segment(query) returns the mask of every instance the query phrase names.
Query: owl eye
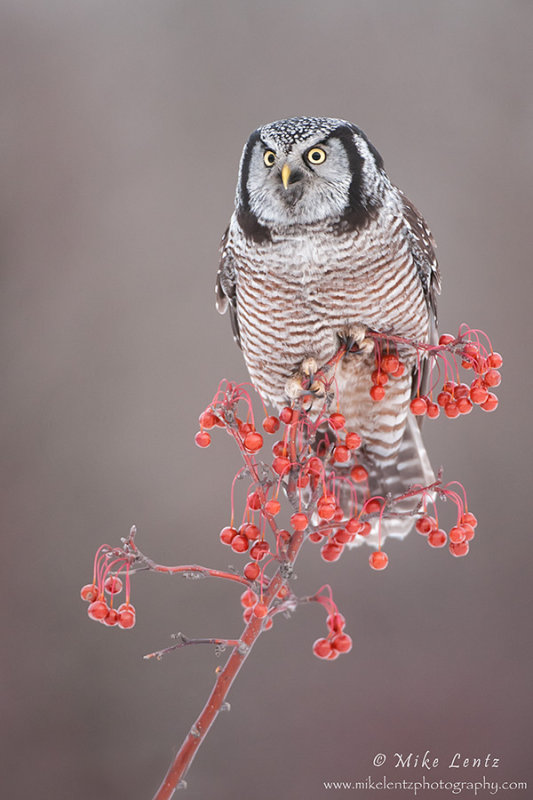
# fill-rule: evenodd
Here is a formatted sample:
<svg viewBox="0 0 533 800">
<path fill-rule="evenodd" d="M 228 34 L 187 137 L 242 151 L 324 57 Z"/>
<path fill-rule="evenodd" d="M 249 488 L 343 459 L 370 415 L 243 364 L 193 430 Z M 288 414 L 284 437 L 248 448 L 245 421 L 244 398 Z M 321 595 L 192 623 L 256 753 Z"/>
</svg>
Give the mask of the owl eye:
<svg viewBox="0 0 533 800">
<path fill-rule="evenodd" d="M 315 165 L 322 164 L 326 159 L 326 153 L 323 149 L 318 147 L 313 147 L 306 153 L 306 157 L 309 164 Z"/>
<path fill-rule="evenodd" d="M 266 150 L 263 157 L 265 165 L 268 167 L 272 167 L 274 164 L 276 160 L 276 156 L 274 152 L 270 150 Z"/>
</svg>

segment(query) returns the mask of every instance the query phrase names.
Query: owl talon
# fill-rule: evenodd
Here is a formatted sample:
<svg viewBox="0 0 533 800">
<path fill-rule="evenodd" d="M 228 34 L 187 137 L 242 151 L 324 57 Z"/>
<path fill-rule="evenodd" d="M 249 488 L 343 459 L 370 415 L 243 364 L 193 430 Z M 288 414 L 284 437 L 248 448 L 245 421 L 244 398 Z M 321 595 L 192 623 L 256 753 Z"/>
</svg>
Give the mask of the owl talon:
<svg viewBox="0 0 533 800">
<path fill-rule="evenodd" d="M 356 324 L 344 332 L 337 334 L 341 343 L 346 349 L 346 353 L 356 354 L 367 354 L 372 352 L 374 348 L 374 340 L 366 336 L 367 332 L 367 328 L 360 324 Z"/>
</svg>

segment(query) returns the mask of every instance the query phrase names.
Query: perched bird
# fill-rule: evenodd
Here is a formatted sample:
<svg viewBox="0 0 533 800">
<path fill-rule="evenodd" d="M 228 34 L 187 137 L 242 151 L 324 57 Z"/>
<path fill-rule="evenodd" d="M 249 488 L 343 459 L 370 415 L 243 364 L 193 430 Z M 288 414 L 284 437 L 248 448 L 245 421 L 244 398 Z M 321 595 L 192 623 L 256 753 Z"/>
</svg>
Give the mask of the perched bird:
<svg viewBox="0 0 533 800">
<path fill-rule="evenodd" d="M 422 342 L 436 342 L 436 295 L 441 288 L 433 239 L 420 213 L 387 176 L 381 156 L 360 128 L 344 120 L 319 117 L 298 117 L 269 123 L 252 132 L 245 146 L 240 163 L 235 210 L 222 242 L 216 288 L 218 312 L 229 310 L 235 338 L 241 348 L 253 383 L 264 398 L 280 409 L 293 395 L 303 374 L 329 361 L 343 341 L 356 342 L 358 351 L 345 357 L 337 369 L 336 382 L 341 408 L 349 429 L 357 431 L 363 439 L 360 461 L 368 468 L 371 494 L 398 496 L 415 483 L 429 485 L 434 479 L 417 422 L 409 410 L 410 399 L 420 382 L 414 350 L 399 351 L 406 366 L 404 375 L 391 381 L 384 399 L 376 403 L 369 394 L 376 357 L 366 331 L 383 332 Z M 411 521 L 388 519 L 383 535 L 403 536 L 411 526 Z"/>
</svg>

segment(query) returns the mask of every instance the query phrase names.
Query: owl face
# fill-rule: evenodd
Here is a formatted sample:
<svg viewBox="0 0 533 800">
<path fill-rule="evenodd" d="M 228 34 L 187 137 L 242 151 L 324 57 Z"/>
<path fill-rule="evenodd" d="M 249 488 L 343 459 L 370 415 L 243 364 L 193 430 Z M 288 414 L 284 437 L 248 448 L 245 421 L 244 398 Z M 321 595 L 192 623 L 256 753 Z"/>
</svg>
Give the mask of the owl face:
<svg viewBox="0 0 533 800">
<path fill-rule="evenodd" d="M 248 228 L 253 234 L 254 226 L 267 229 L 274 226 L 286 226 L 346 218 L 361 219 L 375 207 L 384 173 L 381 157 L 356 126 L 338 119 L 302 117 L 279 121 L 263 126 L 252 133 L 243 151 L 236 197 L 237 211 L 244 229 Z"/>
</svg>

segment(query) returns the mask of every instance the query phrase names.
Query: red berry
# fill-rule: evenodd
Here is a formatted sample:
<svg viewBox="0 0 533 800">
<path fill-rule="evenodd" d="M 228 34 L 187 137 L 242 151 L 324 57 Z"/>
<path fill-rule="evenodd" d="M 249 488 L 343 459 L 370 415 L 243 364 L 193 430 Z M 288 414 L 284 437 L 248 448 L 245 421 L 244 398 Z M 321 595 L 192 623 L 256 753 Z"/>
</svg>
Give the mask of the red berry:
<svg viewBox="0 0 533 800">
<path fill-rule="evenodd" d="M 472 343 L 467 343 L 464 345 L 463 352 L 464 354 L 473 358 L 477 358 L 479 355 L 479 347 Z"/>
<path fill-rule="evenodd" d="M 329 420 L 328 420 L 331 427 L 336 430 L 341 430 L 345 425 L 345 418 L 343 414 L 339 413 L 334 413 L 330 415 Z"/>
<path fill-rule="evenodd" d="M 345 529 L 341 528 L 341 529 L 337 530 L 333 537 L 333 541 L 339 544 L 343 545 L 353 540 L 354 535 Z"/>
<path fill-rule="evenodd" d="M 335 502 L 333 503 L 323 503 L 317 508 L 318 514 L 322 519 L 328 520 L 333 519 L 336 510 L 336 506 Z"/>
<path fill-rule="evenodd" d="M 106 616 L 103 620 L 104 624 L 111 627 L 119 623 L 119 614 L 115 609 L 109 608 L 108 612 Z"/>
<path fill-rule="evenodd" d="M 490 368 L 498 369 L 502 366 L 503 362 L 503 358 L 499 353 L 493 352 L 487 357 L 487 362 Z"/>
<path fill-rule="evenodd" d="M 385 394 L 385 390 L 382 386 L 378 385 L 374 385 L 370 390 L 370 395 L 375 402 L 379 402 L 384 398 Z"/>
<path fill-rule="evenodd" d="M 258 600 L 257 594 L 253 590 L 249 589 L 244 591 L 240 599 L 241 605 L 244 607 L 251 607 L 255 606 Z"/>
<path fill-rule="evenodd" d="M 342 632 L 345 626 L 346 622 L 345 617 L 339 612 L 335 612 L 327 616 L 326 622 L 327 626 L 330 631 L 334 633 L 338 633 Z"/>
<path fill-rule="evenodd" d="M 135 608 L 127 603 L 120 606 L 118 610 L 118 624 L 120 628 L 124 629 L 128 629 L 134 627 L 136 620 L 136 615 Z"/>
<path fill-rule="evenodd" d="M 427 408 L 427 414 L 428 418 L 434 419 L 438 417 L 440 413 L 440 411 L 439 407 L 436 403 L 430 402 L 429 401 Z"/>
<path fill-rule="evenodd" d="M 388 564 L 388 557 L 383 551 L 379 550 L 372 553 L 369 559 L 370 566 L 375 570 L 382 570 L 386 568 Z"/>
<path fill-rule="evenodd" d="M 448 392 L 443 391 L 439 393 L 437 397 L 437 401 L 438 405 L 444 408 L 452 399 L 452 395 Z"/>
<path fill-rule="evenodd" d="M 498 386 L 501 382 L 501 375 L 499 371 L 495 369 L 489 369 L 487 373 L 485 374 L 484 379 L 484 384 L 488 387 L 494 387 Z"/>
<path fill-rule="evenodd" d="M 251 618 L 253 615 L 253 608 L 246 608 L 243 613 L 243 619 L 246 624 L 250 623 Z"/>
<path fill-rule="evenodd" d="M 263 437 L 257 432 L 251 432 L 246 434 L 244 438 L 244 445 L 246 449 L 250 452 L 255 453 L 262 447 L 263 443 Z"/>
<path fill-rule="evenodd" d="M 242 553 L 247 551 L 249 546 L 249 540 L 245 535 L 241 534 L 237 534 L 232 540 L 230 545 L 233 551 L 237 553 Z"/>
<path fill-rule="evenodd" d="M 442 334 L 439 339 L 439 345 L 444 346 L 448 345 L 455 341 L 455 337 L 449 334 Z"/>
<path fill-rule="evenodd" d="M 205 431 L 199 431 L 195 436 L 195 442 L 197 446 L 203 448 L 208 447 L 211 442 L 211 438 L 210 434 Z"/>
<path fill-rule="evenodd" d="M 232 527 L 224 527 L 221 531 L 219 535 L 220 540 L 226 545 L 230 545 L 233 539 L 238 533 L 236 529 Z"/>
<path fill-rule="evenodd" d="M 271 499 L 265 503 L 265 511 L 272 516 L 274 516 L 278 514 L 280 510 L 281 506 L 279 501 L 275 499 Z"/>
<path fill-rule="evenodd" d="M 80 591 L 80 598 L 86 602 L 92 603 L 97 599 L 98 595 L 98 590 L 95 584 L 86 584 Z"/>
<path fill-rule="evenodd" d="M 381 511 L 382 505 L 382 501 L 376 498 L 371 498 L 364 504 L 364 513 L 376 513 Z"/>
<path fill-rule="evenodd" d="M 459 416 L 459 409 L 455 401 L 451 401 L 447 403 L 445 409 L 445 413 L 448 418 L 455 418 Z"/>
<path fill-rule="evenodd" d="M 109 576 L 106 580 L 104 584 L 104 588 L 107 593 L 111 594 L 115 594 L 120 593 L 123 587 L 122 580 L 117 576 Z"/>
<path fill-rule="evenodd" d="M 400 365 L 399 359 L 396 355 L 390 354 L 384 357 L 381 363 L 384 370 L 388 373 L 395 373 Z"/>
<path fill-rule="evenodd" d="M 405 370 L 405 366 L 401 361 L 396 371 L 392 373 L 390 373 L 392 377 L 396 377 L 396 378 L 400 377 L 404 374 Z"/>
<path fill-rule="evenodd" d="M 350 473 L 352 479 L 356 482 L 362 482 L 368 479 L 368 473 L 365 467 L 359 465 L 355 465 L 352 469 Z"/>
<path fill-rule="evenodd" d="M 321 555 L 323 559 L 327 562 L 333 562 L 339 559 L 342 554 L 343 550 L 343 545 L 337 543 L 332 540 L 321 548 Z"/>
<path fill-rule="evenodd" d="M 449 541 L 455 544 L 465 541 L 465 532 L 461 526 L 455 526 L 450 529 L 449 535 Z"/>
<path fill-rule="evenodd" d="M 249 422 L 245 422 L 241 420 L 237 420 L 238 426 L 239 431 L 243 437 L 249 433 L 255 431 L 254 425 Z"/>
<path fill-rule="evenodd" d="M 423 516 L 416 520 L 415 527 L 418 532 L 423 535 L 427 535 L 436 528 L 436 524 L 434 519 L 428 516 Z"/>
<path fill-rule="evenodd" d="M 457 385 L 454 381 L 449 380 L 444 383 L 443 388 L 443 392 L 445 392 L 449 393 L 453 395 L 455 389 Z"/>
<path fill-rule="evenodd" d="M 330 640 L 325 638 L 321 638 L 316 640 L 313 645 L 313 652 L 318 658 L 323 659 L 327 659 L 331 652 L 332 648 Z"/>
<path fill-rule="evenodd" d="M 249 540 L 255 540 L 259 538 L 260 534 L 260 530 L 255 524 L 251 523 L 245 523 L 239 528 L 239 533 L 244 536 Z"/>
<path fill-rule="evenodd" d="M 447 536 L 445 532 L 441 529 L 431 530 L 427 540 L 429 545 L 435 548 L 439 548 L 445 545 L 447 540 Z"/>
<path fill-rule="evenodd" d="M 450 553 L 456 557 L 461 557 L 467 555 L 469 551 L 469 545 L 467 541 L 457 542 L 458 543 L 450 542 L 449 549 Z"/>
<path fill-rule="evenodd" d="M 201 414 L 199 418 L 199 422 L 202 428 L 206 429 L 210 429 L 214 427 L 217 422 L 218 417 L 210 411 L 206 410 Z"/>
<path fill-rule="evenodd" d="M 470 525 L 464 522 L 461 522 L 461 526 L 464 531 L 465 535 L 465 541 L 469 541 L 473 539 L 475 536 L 475 532 L 474 528 Z"/>
<path fill-rule="evenodd" d="M 321 541 L 324 535 L 320 532 L 311 532 L 308 537 L 311 542 L 316 543 Z"/>
<path fill-rule="evenodd" d="M 477 526 L 477 518 L 470 512 L 465 512 L 462 517 L 462 522 L 471 526 L 474 528 Z"/>
<path fill-rule="evenodd" d="M 272 464 L 272 468 L 277 474 L 281 476 L 286 475 L 290 471 L 291 465 L 290 460 L 283 456 L 279 456 L 274 459 Z"/>
<path fill-rule="evenodd" d="M 361 524 L 357 518 L 354 517 L 346 521 L 345 526 L 346 530 L 351 534 L 356 534 L 361 526 Z"/>
<path fill-rule="evenodd" d="M 291 534 L 287 530 L 281 529 L 278 534 L 278 535 L 282 542 L 283 542 L 287 543 L 291 538 Z"/>
<path fill-rule="evenodd" d="M 306 488 L 308 486 L 309 482 L 309 475 L 304 474 L 306 473 L 301 472 L 298 478 L 297 483 L 298 487 L 302 488 Z"/>
<path fill-rule="evenodd" d="M 289 407 L 284 407 L 281 411 L 279 415 L 280 420 L 285 424 L 291 424 L 293 417 L 293 410 Z"/>
<path fill-rule="evenodd" d="M 273 619 L 274 618 L 270 617 L 266 619 L 263 624 L 263 630 L 268 630 L 272 628 L 273 624 Z"/>
<path fill-rule="evenodd" d="M 346 446 L 342 445 L 337 445 L 334 449 L 333 454 L 335 461 L 342 463 L 348 461 L 350 457 L 350 451 Z"/>
<path fill-rule="evenodd" d="M 262 560 L 265 555 L 269 552 L 269 547 L 267 542 L 263 541 L 259 541 L 254 544 L 251 548 L 249 554 L 252 559 L 256 561 Z"/>
<path fill-rule="evenodd" d="M 473 407 L 471 400 L 466 397 L 460 397 L 457 402 L 457 407 L 460 413 L 464 415 L 468 414 L 472 411 Z"/>
<path fill-rule="evenodd" d="M 105 601 L 101 600 L 96 600 L 89 605 L 88 609 L 88 613 L 89 617 L 95 620 L 99 621 L 104 619 L 107 615 L 109 609 Z"/>
<path fill-rule="evenodd" d="M 327 660 L 334 660 L 339 657 L 340 653 L 335 649 L 333 648 L 327 658 Z"/>
<path fill-rule="evenodd" d="M 362 523 L 357 533 L 359 535 L 364 537 L 368 535 L 371 531 L 371 525 L 368 521 L 364 521 L 366 522 Z"/>
<path fill-rule="evenodd" d="M 303 531 L 308 526 L 308 520 L 307 515 L 301 512 L 297 512 L 290 517 L 291 524 L 294 529 L 298 531 Z"/>
<path fill-rule="evenodd" d="M 427 410 L 427 400 L 423 397 L 416 397 L 412 399 L 410 405 L 410 409 L 414 415 L 424 415 Z"/>
<path fill-rule="evenodd" d="M 286 445 L 283 441 L 279 441 L 272 445 L 272 451 L 274 456 L 285 456 L 287 450 Z"/>
<path fill-rule="evenodd" d="M 355 432 L 347 432 L 345 439 L 345 444 L 348 449 L 353 450 L 358 449 L 361 444 L 361 437 Z"/>
<path fill-rule="evenodd" d="M 470 398 L 472 402 L 476 404 L 481 405 L 487 401 L 489 394 L 488 390 L 485 387 L 477 385 L 475 386 L 473 385 L 470 391 Z"/>
<path fill-rule="evenodd" d="M 244 575 L 248 580 L 253 581 L 257 578 L 260 572 L 260 568 L 258 564 L 254 562 L 248 562 L 245 566 L 243 571 Z"/>
<path fill-rule="evenodd" d="M 466 383 L 462 383 L 455 387 L 454 392 L 454 399 L 457 400 L 461 398 L 465 398 L 469 396 L 470 388 Z"/>
<path fill-rule="evenodd" d="M 254 615 L 259 618 L 263 618 L 267 615 L 268 611 L 268 607 L 263 603 L 257 603 L 254 608 L 253 611 Z"/>
<path fill-rule="evenodd" d="M 385 386 L 388 382 L 389 379 L 387 373 L 377 369 L 372 372 L 371 377 L 372 381 L 374 385 Z"/>
<path fill-rule="evenodd" d="M 275 416 L 267 416 L 263 421 L 263 427 L 265 431 L 270 434 L 273 434 L 277 432 L 280 426 L 279 419 Z"/>
<path fill-rule="evenodd" d="M 259 492 L 254 491 L 249 493 L 247 499 L 247 503 L 250 509 L 255 510 L 259 510 L 262 506 L 262 500 L 261 496 Z"/>
<path fill-rule="evenodd" d="M 353 645 L 352 640 L 350 636 L 344 633 L 341 633 L 334 636 L 332 640 L 332 645 L 338 652 L 343 653 L 347 653 L 351 650 Z"/>
<path fill-rule="evenodd" d="M 485 411 L 490 412 L 496 409 L 498 405 L 498 398 L 493 393 L 489 393 L 486 401 L 479 406 Z"/>
</svg>

